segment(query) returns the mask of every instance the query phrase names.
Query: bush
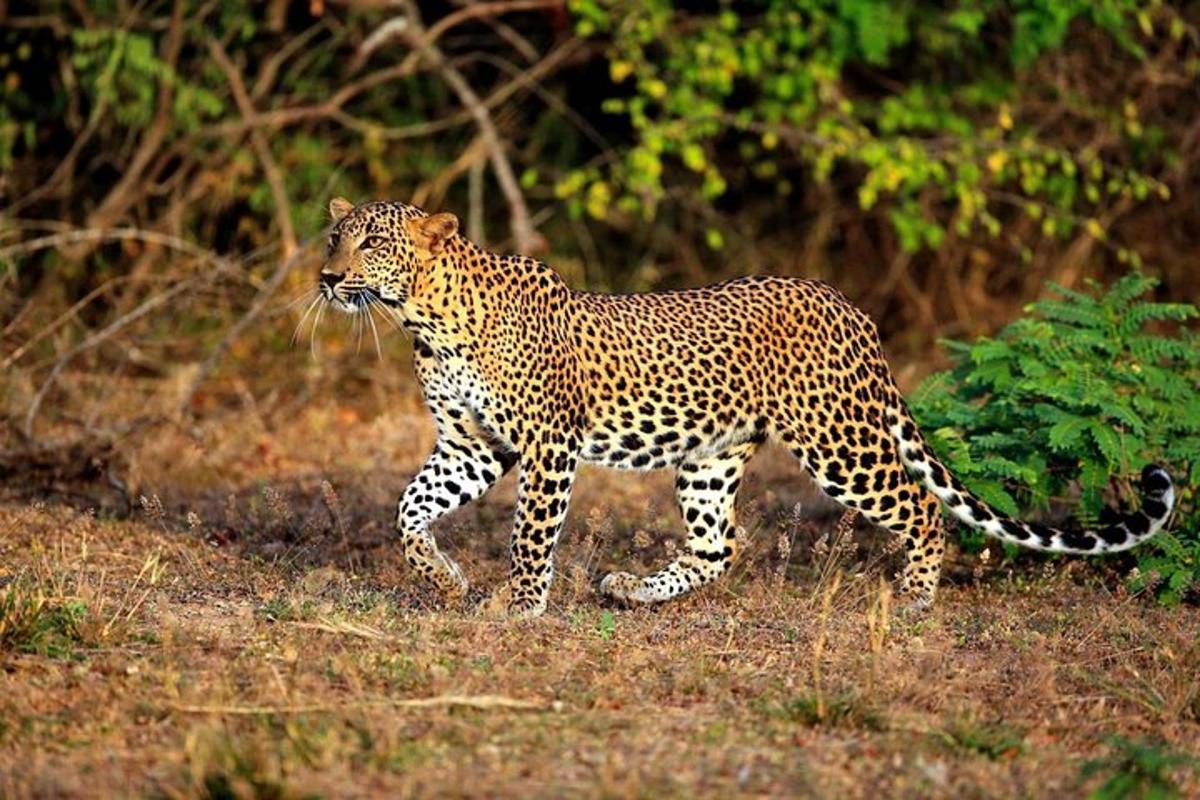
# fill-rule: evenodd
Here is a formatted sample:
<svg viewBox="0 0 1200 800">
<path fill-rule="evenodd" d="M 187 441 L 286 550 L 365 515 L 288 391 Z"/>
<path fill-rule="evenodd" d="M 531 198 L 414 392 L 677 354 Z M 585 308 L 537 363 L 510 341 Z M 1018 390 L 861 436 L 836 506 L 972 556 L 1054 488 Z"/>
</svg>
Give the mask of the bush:
<svg viewBox="0 0 1200 800">
<path fill-rule="evenodd" d="M 578 34 L 606 42 L 613 91 L 602 107 L 627 119 L 635 141 L 620 157 L 572 170 L 557 188 L 575 213 L 605 219 L 614 208 L 651 219 L 679 184 L 689 185 L 692 205 L 714 204 L 729 193 L 789 197 L 800 179 L 825 183 L 847 174 L 855 176 L 857 204 L 866 212 L 881 204 L 904 251 L 937 250 L 948 236 L 1000 235 L 1014 204 L 1037 223 L 1045 236 L 1073 236 L 1083 217 L 1087 232 L 1101 239 L 1106 233 L 1094 213 L 1113 195 L 1169 198 L 1169 187 L 1145 171 L 1157 156 L 1140 142 L 1158 136 L 1138 121 L 1118 125 L 1110 139 L 1131 146 L 1132 160 L 1097 151 L 1094 138 L 1073 142 L 1043 121 L 1027 86 L 1030 70 L 1042 55 L 1063 49 L 1069 33 L 1133 64 L 1145 59 L 1158 4 L 1129 0 L 1094 3 L 1030 0 L 1019 3 L 893 3 L 883 0 L 774 0 L 737 4 L 690 4 L 664 0 L 572 0 Z M 1073 104 L 1073 118 L 1084 126 L 1125 119 L 1113 93 Z M 710 227 L 707 243 L 716 250 L 724 237 Z M 1169 27 L 1177 17 L 1161 12 L 1160 26 Z"/>
<path fill-rule="evenodd" d="M 1200 477 L 1200 335 L 1184 323 L 1200 316 L 1195 305 L 1152 302 L 1144 298 L 1158 283 L 1153 278 L 1131 273 L 1103 293 L 1095 283 L 1089 293 L 1054 287 L 1062 299 L 1036 302 L 1027 308 L 1028 316 L 1011 324 L 995 338 L 948 343 L 957 363 L 951 370 L 931 376 L 916 393 L 913 409 L 938 455 L 973 491 L 1005 513 L 1019 515 L 1048 505 L 1077 491 L 1080 523 L 1095 524 L 1105 504 L 1105 494 L 1114 482 L 1126 497 L 1133 496 L 1131 479 L 1146 462 L 1162 463 L 1172 473 L 1178 489 L 1173 532 L 1163 532 L 1136 551 L 1139 569 L 1133 574 L 1135 589 L 1153 584 L 1161 601 L 1173 604 L 1200 586 L 1200 511 L 1195 504 Z M 983 535 L 974 531 L 962 533 L 965 544 L 978 547 Z"/>
</svg>

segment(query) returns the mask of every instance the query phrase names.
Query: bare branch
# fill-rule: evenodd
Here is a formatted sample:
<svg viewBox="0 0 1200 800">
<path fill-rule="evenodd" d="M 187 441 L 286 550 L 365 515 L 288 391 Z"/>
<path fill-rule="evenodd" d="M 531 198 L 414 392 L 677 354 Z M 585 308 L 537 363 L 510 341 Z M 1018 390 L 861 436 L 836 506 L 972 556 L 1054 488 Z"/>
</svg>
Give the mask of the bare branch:
<svg viewBox="0 0 1200 800">
<path fill-rule="evenodd" d="M 181 281 L 163 292 L 153 295 L 135 308 L 78 344 L 60 357 L 30 403 L 23 424 L 23 433 L 27 439 L 33 439 L 33 425 L 45 396 L 67 364 L 74 358 L 85 351 L 102 343 L 124 328 L 155 310 L 189 289 L 199 280 L 199 277 Z"/>
<path fill-rule="evenodd" d="M 477 2 L 444 16 L 426 30 L 421 37 L 420 44 L 413 44 L 414 54 L 402 63 L 414 67 L 421 51 L 437 42 L 447 31 L 469 20 L 493 17 L 514 12 L 535 10 L 560 6 L 563 0 L 500 0 L 496 2 Z M 360 45 L 350 68 L 351 73 L 356 72 L 377 49 L 395 39 L 404 39 L 411 42 L 409 27 L 410 23 L 419 25 L 419 19 L 411 15 L 393 17 L 381 25 Z"/>
<path fill-rule="evenodd" d="M 310 27 L 300 34 L 289 39 L 287 43 L 265 61 L 250 91 L 250 97 L 256 104 L 264 98 L 274 85 L 280 68 L 285 61 L 297 52 L 307 47 L 314 37 L 328 26 L 327 21 L 323 20 Z"/>
<path fill-rule="evenodd" d="M 330 119 L 352 130 L 390 140 L 398 140 L 425 137 L 471 122 L 474 118 L 469 109 L 463 109 L 445 118 L 399 127 L 385 127 L 356 117 L 342 110 L 343 106 L 362 93 L 381 84 L 417 73 L 418 67 L 401 64 L 382 69 L 344 86 L 327 101 L 318 105 L 286 107 L 258 113 L 254 117 L 219 123 L 203 128 L 178 142 L 171 152 L 183 152 L 198 139 L 227 137 L 243 133 L 253 128 L 281 128 L 310 121 Z M 537 83 L 585 46 L 581 40 L 570 39 L 550 52 L 540 61 L 491 93 L 483 103 L 486 110 L 494 109 L 523 89 L 533 89 Z"/>
<path fill-rule="evenodd" d="M 160 78 L 155 116 L 142 139 L 130 162 L 123 167 L 121 179 L 111 189 L 97 208 L 87 216 L 87 228 L 104 228 L 117 221 L 140 196 L 144 170 L 152 161 L 165 140 L 170 128 L 173 96 L 173 81 L 165 76 Z M 183 44 L 184 0 L 175 0 L 163 48 L 163 60 L 171 72 L 175 70 Z M 83 254 L 73 253 L 77 258 Z"/>
<path fill-rule="evenodd" d="M 301 244 L 289 258 L 281 259 L 273 275 L 260 289 L 254 302 L 246 313 L 226 331 L 220 342 L 213 348 L 193 378 L 188 391 L 184 393 L 180 413 L 185 409 L 229 347 L 262 313 L 267 306 L 270 299 L 280 287 L 295 266 L 305 257 L 310 255 L 310 241 Z"/>
<path fill-rule="evenodd" d="M 292 222 L 291 207 L 282 175 L 262 131 L 256 128 L 249 128 L 251 144 L 262 167 L 274 200 L 277 221 L 282 241 L 282 259 L 287 262 L 297 250 L 296 236 Z M 244 120 L 253 118 L 257 113 L 248 94 L 240 73 L 218 41 L 210 38 L 209 50 L 229 82 L 235 101 Z"/>
<path fill-rule="evenodd" d="M 311 713 L 352 708 L 428 708 L 463 707 L 475 710 L 493 710 L 497 709 L 527 711 L 553 710 L 556 706 L 540 701 L 531 701 L 493 695 L 463 696 L 446 695 L 433 697 L 371 700 L 351 703 L 320 703 L 279 706 L 187 705 L 182 704 L 167 706 L 171 710 L 179 713 L 236 716 L 252 716 Z"/>
<path fill-rule="evenodd" d="M 525 200 L 499 134 L 488 110 L 460 71 L 447 60 L 436 44 L 426 42 L 427 37 L 422 35 L 418 9 L 412 1 L 405 3 L 412 23 L 405 31 L 406 36 L 416 51 L 437 70 L 475 120 L 488 152 L 499 185 L 510 207 L 510 224 L 516 249 L 523 253 L 541 252 L 545 245 L 544 239 L 533 228 Z"/>
<path fill-rule="evenodd" d="M 179 237 L 150 230 L 130 227 L 103 229 L 71 229 L 0 248 L 0 261 L 19 257 L 42 249 L 59 248 L 82 242 L 122 241 L 133 240 L 167 247 L 210 262 L 224 270 L 232 269 L 232 264 L 229 260 Z"/>
</svg>

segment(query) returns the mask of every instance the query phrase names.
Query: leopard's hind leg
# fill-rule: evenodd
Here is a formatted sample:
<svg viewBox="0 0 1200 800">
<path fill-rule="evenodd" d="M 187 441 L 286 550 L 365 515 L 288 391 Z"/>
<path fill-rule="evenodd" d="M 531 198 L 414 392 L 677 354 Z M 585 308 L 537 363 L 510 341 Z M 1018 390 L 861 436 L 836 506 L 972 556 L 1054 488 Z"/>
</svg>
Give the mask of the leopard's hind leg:
<svg viewBox="0 0 1200 800">
<path fill-rule="evenodd" d="M 643 578 L 625 572 L 609 573 L 600 583 L 600 592 L 622 602 L 645 603 L 660 602 L 683 594 L 711 582 L 728 570 L 736 555 L 736 530 L 734 512 L 736 495 L 746 464 L 759 446 L 755 441 L 730 447 L 715 455 L 687 461 L 680 465 L 676 481 L 678 503 L 687 528 L 686 552 L 662 569 Z"/>
<path fill-rule="evenodd" d="M 911 479 L 900 462 L 894 441 L 881 427 L 877 432 L 866 425 L 847 423 L 826 433 L 824 442 L 796 431 L 786 432 L 779 438 L 803 462 L 814 479 L 826 494 L 839 503 L 860 513 L 870 521 L 901 536 L 906 558 L 900 589 L 910 599 L 913 607 L 920 609 L 930 606 L 935 598 L 944 552 L 943 524 L 938 498 Z"/>
</svg>

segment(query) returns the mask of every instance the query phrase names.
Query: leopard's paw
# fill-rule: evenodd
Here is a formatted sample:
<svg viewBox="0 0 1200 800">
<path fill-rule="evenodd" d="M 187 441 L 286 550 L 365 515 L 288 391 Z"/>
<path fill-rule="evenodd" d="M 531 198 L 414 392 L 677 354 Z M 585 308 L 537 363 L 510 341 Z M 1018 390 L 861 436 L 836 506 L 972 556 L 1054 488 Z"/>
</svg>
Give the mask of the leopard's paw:
<svg viewBox="0 0 1200 800">
<path fill-rule="evenodd" d="M 628 604 L 642 602 L 639 595 L 642 587 L 642 579 L 635 575 L 625 572 L 613 572 L 604 576 L 600 582 L 599 587 L 600 593 L 619 602 Z"/>
<path fill-rule="evenodd" d="M 507 606 L 506 615 L 509 619 L 516 619 L 520 620 L 537 618 L 546 612 L 547 604 L 545 599 L 527 597 L 512 599 Z"/>
<path fill-rule="evenodd" d="M 532 597 L 514 597 L 510 584 L 506 583 L 501 586 L 479 605 L 476 610 L 479 615 L 493 619 L 531 619 L 542 615 L 546 609 L 546 600 Z"/>
<path fill-rule="evenodd" d="M 476 613 L 480 616 L 493 619 L 500 619 L 506 616 L 512 594 L 510 585 L 506 582 L 501 585 L 475 607 Z"/>
<path fill-rule="evenodd" d="M 447 600 L 460 601 L 465 598 L 469 589 L 469 583 L 459 565 L 445 555 L 441 555 L 442 568 L 435 574 L 434 581 L 438 589 Z"/>
<path fill-rule="evenodd" d="M 932 610 L 935 595 L 933 590 L 912 588 L 902 584 L 899 595 L 896 614 L 902 619 L 915 619 L 926 615 Z"/>
</svg>

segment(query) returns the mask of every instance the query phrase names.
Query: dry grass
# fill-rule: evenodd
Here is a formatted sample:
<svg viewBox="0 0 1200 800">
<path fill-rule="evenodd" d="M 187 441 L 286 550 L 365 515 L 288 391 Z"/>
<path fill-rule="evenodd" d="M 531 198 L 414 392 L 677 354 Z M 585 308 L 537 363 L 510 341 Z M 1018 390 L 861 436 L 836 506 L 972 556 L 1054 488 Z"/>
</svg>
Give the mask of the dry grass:
<svg viewBox="0 0 1200 800">
<path fill-rule="evenodd" d="M 549 614 L 532 623 L 500 623 L 442 605 L 409 575 L 388 533 L 395 495 L 431 440 L 427 421 L 404 404 L 379 419 L 317 406 L 285 424 L 243 415 L 218 438 L 203 430 L 177 431 L 132 456 L 145 500 L 131 519 L 104 518 L 59 505 L 7 503 L 0 513 L 0 796 L 327 797 L 437 795 L 531 796 L 798 795 L 841 797 L 1072 796 L 1139 768 L 1110 736 L 1154 743 L 1152 753 L 1187 752 L 1200 740 L 1200 622 L 1193 610 L 1165 610 L 1120 592 L 1089 569 L 988 567 L 960 558 L 933 614 L 916 619 L 897 614 L 887 585 L 898 557 L 870 536 L 848 542 L 837 536 L 793 467 L 777 454 L 755 462 L 744 491 L 745 556 L 727 581 L 690 599 L 657 608 L 622 610 L 604 605 L 589 588 L 600 573 L 614 567 L 646 568 L 667 557 L 675 539 L 668 475 L 639 478 L 588 471 L 574 501 Z M 481 590 L 501 580 L 512 478 L 487 498 L 447 519 L 440 536 Z M 1159 770 L 1186 795 L 1200 795 L 1200 778 L 1183 762 Z"/>
</svg>

